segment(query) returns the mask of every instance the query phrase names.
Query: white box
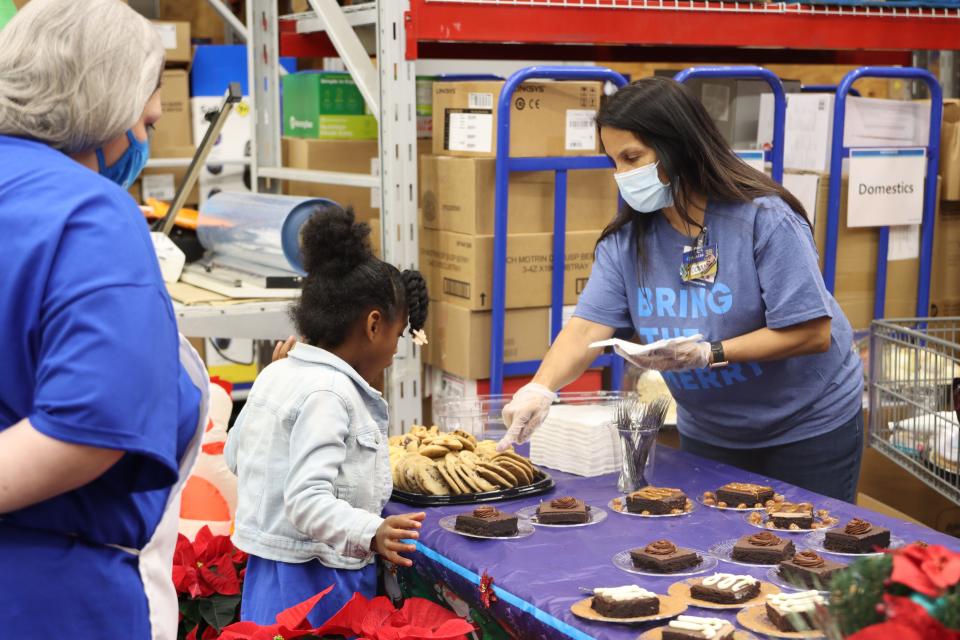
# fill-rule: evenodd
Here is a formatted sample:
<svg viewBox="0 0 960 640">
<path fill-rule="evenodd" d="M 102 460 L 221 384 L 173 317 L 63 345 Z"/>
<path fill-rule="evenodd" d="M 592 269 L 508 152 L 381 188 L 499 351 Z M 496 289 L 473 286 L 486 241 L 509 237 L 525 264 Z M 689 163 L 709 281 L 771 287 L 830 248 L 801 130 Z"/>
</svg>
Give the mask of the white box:
<svg viewBox="0 0 960 640">
<path fill-rule="evenodd" d="M 848 147 L 899 147 L 924 146 L 928 143 L 930 110 L 929 104 L 919 101 L 905 101 L 855 97 L 847 97 L 844 133 L 844 144 Z M 830 167 L 835 98 L 833 94 L 788 94 L 785 129 L 784 168 L 812 171 L 828 171 Z M 772 144 L 773 99 L 771 94 L 761 96 L 758 137 L 763 147 Z"/>
<path fill-rule="evenodd" d="M 219 191 L 250 191 L 244 184 L 243 178 L 246 166 L 234 162 L 244 159 L 249 159 L 251 154 L 251 115 L 248 98 L 244 97 L 239 104 L 235 105 L 223 126 L 217 140 L 211 150 L 206 165 L 201 171 L 198 179 L 200 204 L 204 203 L 209 196 Z M 192 97 L 190 101 L 193 134 L 198 146 L 209 125 L 205 118 L 206 114 L 217 110 L 222 100 L 220 96 Z M 231 160 L 231 164 L 218 165 L 216 160 Z"/>
</svg>

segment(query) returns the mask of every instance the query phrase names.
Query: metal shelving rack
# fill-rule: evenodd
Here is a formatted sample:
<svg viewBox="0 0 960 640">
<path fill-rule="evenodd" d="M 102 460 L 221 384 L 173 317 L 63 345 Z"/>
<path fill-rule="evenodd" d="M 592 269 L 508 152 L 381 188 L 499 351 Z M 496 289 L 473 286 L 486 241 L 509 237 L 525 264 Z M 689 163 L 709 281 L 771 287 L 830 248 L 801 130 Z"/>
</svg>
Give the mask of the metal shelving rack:
<svg viewBox="0 0 960 640">
<path fill-rule="evenodd" d="M 437 57 L 464 57 L 462 45 L 471 45 L 478 56 L 495 45 L 500 55 L 512 45 L 577 46 L 578 56 L 589 58 L 605 47 L 643 45 L 667 53 L 674 47 L 785 48 L 808 51 L 907 51 L 917 49 L 952 49 L 960 39 L 960 10 L 881 6 L 867 7 L 701 0 L 387 0 L 340 8 L 334 0 L 308 0 L 313 12 L 278 17 L 276 0 L 249 0 L 247 18 L 249 64 L 256 117 L 251 171 L 260 190 L 276 190 L 278 179 L 381 188 L 384 258 L 402 268 L 417 266 L 415 82 L 413 63 L 421 52 Z M 279 53 L 288 56 L 341 57 L 380 123 L 381 169 L 380 176 L 290 169 L 280 166 Z M 420 380 L 418 352 L 402 352 L 389 377 L 388 392 L 399 423 L 408 424 L 420 418 L 420 388 L 409 380 Z M 369 53 L 376 53 L 379 72 L 370 61 Z"/>
</svg>

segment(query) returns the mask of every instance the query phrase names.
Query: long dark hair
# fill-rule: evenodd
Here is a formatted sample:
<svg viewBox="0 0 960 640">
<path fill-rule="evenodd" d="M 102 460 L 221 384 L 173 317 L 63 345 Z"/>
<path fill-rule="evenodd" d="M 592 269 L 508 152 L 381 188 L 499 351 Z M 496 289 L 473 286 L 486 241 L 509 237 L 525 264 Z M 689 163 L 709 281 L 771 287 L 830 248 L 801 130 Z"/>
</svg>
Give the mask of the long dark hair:
<svg viewBox="0 0 960 640">
<path fill-rule="evenodd" d="M 687 212 L 692 196 L 699 194 L 710 200 L 725 202 L 748 202 L 762 196 L 778 196 L 809 225 L 803 205 L 788 191 L 765 174 L 747 165 L 731 150 L 700 101 L 683 85 L 669 78 L 651 77 L 638 80 L 620 89 L 604 102 L 596 119 L 598 127 L 609 127 L 632 132 L 641 142 L 655 151 L 660 164 L 670 179 L 674 205 L 683 220 L 693 227 L 699 226 Z M 623 203 L 617 217 L 601 232 L 600 241 L 633 222 L 632 236 L 637 252 L 641 252 L 642 240 L 652 221 L 652 216 L 639 214 Z"/>
<path fill-rule="evenodd" d="M 330 205 L 318 206 L 301 231 L 301 248 L 306 272 L 299 301 L 292 307 L 291 315 L 300 333 L 308 344 L 324 348 L 337 347 L 344 341 L 350 328 L 359 318 L 372 309 L 379 309 L 390 322 L 400 313 L 405 313 L 411 332 L 422 329 L 426 320 L 429 303 L 426 284 L 420 272 L 413 270 L 400 271 L 394 266 L 373 256 L 369 240 L 370 226 L 364 223 L 356 223 L 353 209 Z"/>
</svg>

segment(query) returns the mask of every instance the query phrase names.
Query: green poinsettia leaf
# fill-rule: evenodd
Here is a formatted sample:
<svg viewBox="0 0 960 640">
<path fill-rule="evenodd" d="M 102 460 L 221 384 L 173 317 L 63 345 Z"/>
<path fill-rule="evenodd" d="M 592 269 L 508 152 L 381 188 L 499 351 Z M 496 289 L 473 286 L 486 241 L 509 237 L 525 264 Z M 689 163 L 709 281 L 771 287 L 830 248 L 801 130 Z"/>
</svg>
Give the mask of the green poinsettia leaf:
<svg viewBox="0 0 960 640">
<path fill-rule="evenodd" d="M 237 617 L 237 608 L 240 602 L 240 595 L 230 596 L 224 596 L 218 595 L 210 598 L 198 599 L 199 613 L 203 620 L 209 625 L 215 628 L 218 632 L 224 627 L 236 621 Z"/>
<path fill-rule="evenodd" d="M 180 612 L 183 616 L 184 620 L 189 622 L 190 629 L 202 620 L 199 611 L 199 600 L 188 598 L 181 598 L 179 602 L 179 608 Z"/>
</svg>

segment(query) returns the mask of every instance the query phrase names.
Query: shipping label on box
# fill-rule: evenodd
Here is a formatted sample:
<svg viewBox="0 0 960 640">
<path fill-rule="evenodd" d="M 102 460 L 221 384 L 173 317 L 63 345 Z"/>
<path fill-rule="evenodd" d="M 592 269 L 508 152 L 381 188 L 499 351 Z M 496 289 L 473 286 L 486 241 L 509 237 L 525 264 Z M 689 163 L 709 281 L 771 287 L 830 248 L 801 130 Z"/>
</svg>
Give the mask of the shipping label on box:
<svg viewBox="0 0 960 640">
<path fill-rule="evenodd" d="M 511 98 L 510 156 L 527 157 L 569 155 L 591 155 L 599 153 L 595 127 L 590 123 L 599 107 L 602 87 L 600 82 L 523 82 Z M 436 82 L 433 86 L 433 152 L 439 155 L 490 157 L 495 156 L 497 118 L 496 109 L 504 81 L 471 81 L 467 82 Z"/>
<path fill-rule="evenodd" d="M 427 281 L 430 298 L 476 310 L 490 309 L 492 304 L 493 236 L 475 236 L 422 229 L 420 236 L 420 267 Z M 507 242 L 506 308 L 544 307 L 550 305 L 552 270 L 552 234 L 512 234 Z M 564 278 L 564 304 L 575 304 L 589 277 L 592 266 L 594 246 L 599 235 L 597 231 L 567 233 Z"/>
<path fill-rule="evenodd" d="M 159 36 L 165 50 L 165 65 L 170 66 L 185 66 L 189 65 L 192 55 L 190 36 L 190 22 L 151 21 Z"/>
</svg>

